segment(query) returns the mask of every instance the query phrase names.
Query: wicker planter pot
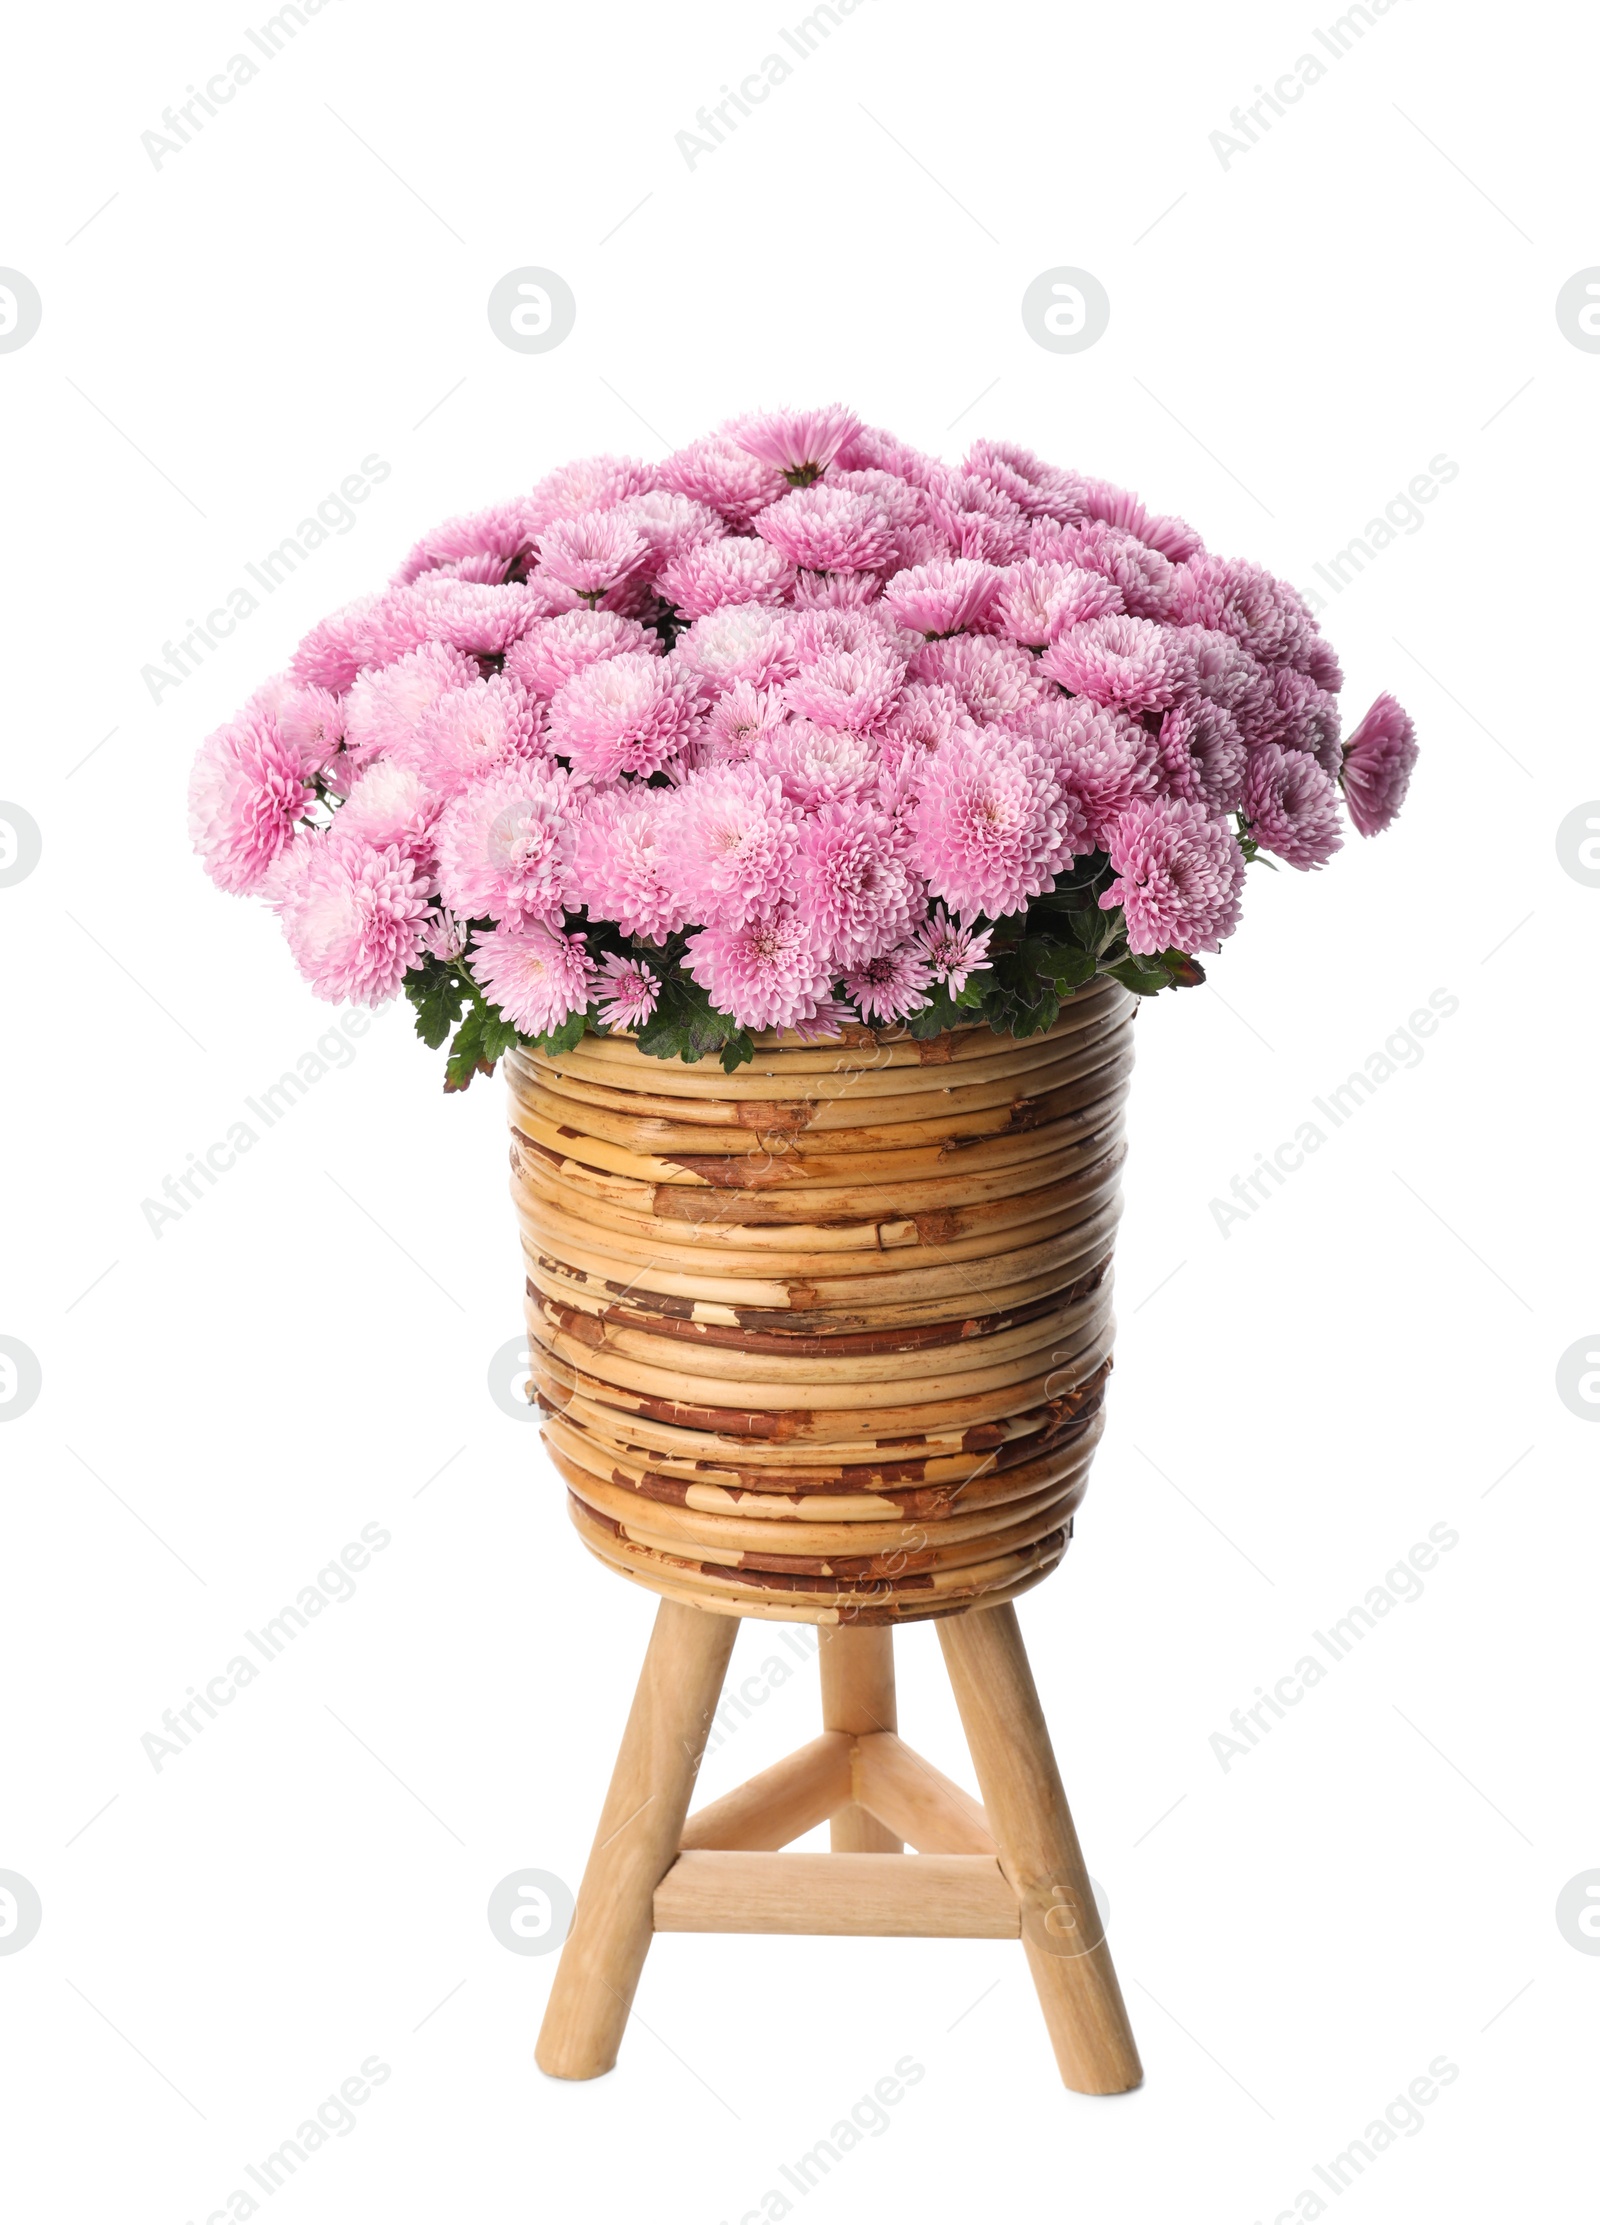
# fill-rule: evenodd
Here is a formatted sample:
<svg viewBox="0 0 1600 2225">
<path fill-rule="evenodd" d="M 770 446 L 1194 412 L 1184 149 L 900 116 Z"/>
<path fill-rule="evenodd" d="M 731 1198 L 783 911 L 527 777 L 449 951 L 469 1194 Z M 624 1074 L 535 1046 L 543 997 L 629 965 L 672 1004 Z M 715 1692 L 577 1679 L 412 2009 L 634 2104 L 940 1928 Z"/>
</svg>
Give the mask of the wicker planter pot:
<svg viewBox="0 0 1600 2225">
<path fill-rule="evenodd" d="M 724 1615 L 831 1624 L 889 1624 L 1002 1603 L 1038 1582 L 1063 1555 L 1099 1432 L 1112 1332 L 1110 1273 L 1136 998 L 1107 980 L 1078 995 L 1049 1034 L 1019 1043 L 980 1028 L 921 1044 L 897 1031 L 854 1029 L 838 1044 L 767 1038 L 738 1073 L 645 1058 L 628 1041 L 591 1036 L 563 1057 L 510 1056 L 513 1193 L 521 1225 L 533 1370 L 547 1441 L 583 1542 L 605 1563 L 669 1599 Z"/>
</svg>

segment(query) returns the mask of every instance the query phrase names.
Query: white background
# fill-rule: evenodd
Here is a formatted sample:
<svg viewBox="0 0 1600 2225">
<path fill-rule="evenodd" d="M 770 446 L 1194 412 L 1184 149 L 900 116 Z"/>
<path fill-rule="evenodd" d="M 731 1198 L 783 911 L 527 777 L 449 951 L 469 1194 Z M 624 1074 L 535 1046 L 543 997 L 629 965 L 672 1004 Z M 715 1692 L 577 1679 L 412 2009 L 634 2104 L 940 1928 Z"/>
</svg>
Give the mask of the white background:
<svg viewBox="0 0 1600 2225">
<path fill-rule="evenodd" d="M 99 5 L 12 23 L 0 257 L 40 288 L 42 329 L 0 365 L 5 428 L 6 796 L 41 825 L 43 863 L 1 897 L 10 1082 L 1 1328 L 39 1356 L 43 1394 L 1 1434 L 5 1613 L 1 1862 L 38 1888 L 43 1927 L 0 1967 L 0 2074 L 17 2219 L 199 2225 L 369 2055 L 393 2075 L 265 2208 L 295 2220 L 569 2217 L 737 2222 L 779 2188 L 808 2216 L 1297 2218 L 1300 2189 L 1367 2220 L 1569 2214 L 1600 1967 L 1557 1930 L 1557 1892 L 1600 1861 L 1593 1760 L 1596 1431 L 1556 1396 L 1558 1358 L 1600 1326 L 1591 1135 L 1596 892 L 1561 870 L 1555 828 L 1599 790 L 1592 678 L 1597 358 L 1557 330 L 1557 288 L 1600 257 L 1592 181 L 1593 26 L 1400 0 L 1257 146 L 1223 166 L 1207 137 L 1314 44 L 1310 8 L 969 9 L 867 0 L 728 143 L 689 169 L 673 137 L 768 53 L 800 9 L 332 4 L 159 171 L 139 137 L 246 43 L 229 7 Z M 421 529 L 600 448 L 657 456 L 740 407 L 837 399 L 947 457 L 987 434 L 1115 479 L 1301 584 L 1441 452 L 1460 475 L 1326 612 L 1355 716 L 1382 686 L 1413 708 L 1425 750 L 1403 823 L 1315 875 L 1252 873 L 1245 925 L 1201 989 L 1143 1013 L 1110 1427 L 1072 1553 L 1021 1614 L 1149 2071 L 1139 2095 L 1095 2102 L 1060 2088 L 1020 1954 L 1003 1944 L 664 1938 L 651 1953 L 619 2070 L 588 2087 L 546 2082 L 530 2051 L 555 1961 L 508 1954 L 484 1918 L 495 1882 L 530 1865 L 577 1883 L 652 1610 L 583 1555 L 535 1435 L 490 1399 L 489 1360 L 521 1327 L 498 1082 L 451 1100 L 399 1010 L 158 1240 L 140 1206 L 327 1029 L 263 912 L 219 897 L 187 852 L 182 794 L 193 749 L 338 601 L 380 583 Z M 139 672 L 370 453 L 393 467 L 365 507 L 185 685 L 152 704 Z M 159 1774 L 139 1742 L 369 1522 L 393 1539 L 339 1604 Z M 1439 988 L 1460 1008 L 1323 1150 L 1224 1239 L 1208 1206 Z M 1212 1738 L 1438 1523 L 1460 1541 L 1302 1705 L 1224 1772 Z M 489 287 L 522 263 L 558 270 L 577 295 L 576 331 L 550 355 L 512 354 L 486 323 Z M 1047 354 L 1020 323 L 1023 287 L 1055 264 L 1086 266 L 1110 293 L 1110 331 L 1087 354 Z M 899 1641 L 902 1729 L 954 1775 L 969 1777 L 932 1632 Z M 815 1731 L 810 1671 L 768 1698 L 706 1764 L 714 1794 Z M 926 2076 L 810 2195 L 779 2175 L 907 2054 Z M 1440 2055 L 1460 2074 L 1343 2197 L 1314 2175 Z M 775 1635 L 747 1625 L 734 1673 L 756 1672 Z"/>
</svg>

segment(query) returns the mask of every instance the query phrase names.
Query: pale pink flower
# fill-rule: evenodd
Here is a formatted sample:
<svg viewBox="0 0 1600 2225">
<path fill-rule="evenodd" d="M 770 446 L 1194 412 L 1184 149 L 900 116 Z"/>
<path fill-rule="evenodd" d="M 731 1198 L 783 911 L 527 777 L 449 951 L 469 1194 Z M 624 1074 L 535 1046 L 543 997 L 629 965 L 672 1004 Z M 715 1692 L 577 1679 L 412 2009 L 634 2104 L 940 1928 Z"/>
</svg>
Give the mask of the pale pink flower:
<svg viewBox="0 0 1600 2225">
<path fill-rule="evenodd" d="M 1313 756 L 1268 744 L 1250 751 L 1240 809 L 1249 831 L 1261 847 L 1300 870 L 1321 867 L 1341 846 L 1337 789 Z"/>
<path fill-rule="evenodd" d="M 612 589 L 619 587 L 643 566 L 649 554 L 645 540 L 619 509 L 593 511 L 552 524 L 539 538 L 539 554 L 542 573 L 568 587 L 591 604 Z"/>
<path fill-rule="evenodd" d="M 1181 518 L 1151 514 L 1139 498 L 1102 480 L 1086 479 L 1078 482 L 1079 498 L 1086 516 L 1105 521 L 1126 531 L 1177 564 L 1197 553 L 1203 545 L 1200 535 Z"/>
<path fill-rule="evenodd" d="M 321 686 L 337 694 L 349 689 L 356 676 L 369 664 L 384 661 L 373 653 L 369 628 L 372 616 L 383 598 L 370 593 L 348 603 L 319 622 L 300 642 L 289 665 L 290 678 L 302 684 Z"/>
<path fill-rule="evenodd" d="M 887 817 L 865 804 L 828 802 L 806 821 L 800 835 L 795 887 L 797 903 L 819 943 L 828 950 L 836 966 L 858 965 L 904 941 L 911 931 L 914 909 L 921 908 L 920 888 Z"/>
<path fill-rule="evenodd" d="M 1245 867 L 1242 852 L 1225 825 L 1198 806 L 1178 801 L 1139 799 L 1130 804 L 1110 831 L 1107 848 L 1118 877 L 1099 900 L 1102 909 L 1123 908 L 1130 951 L 1142 956 L 1173 949 L 1187 953 L 1216 948 L 1237 924 Z"/>
<path fill-rule="evenodd" d="M 679 492 L 658 488 L 623 500 L 613 514 L 634 530 L 646 547 L 648 567 L 654 573 L 692 549 L 724 537 L 724 523 L 714 509 Z"/>
<path fill-rule="evenodd" d="M 1005 497 L 1027 517 L 1046 517 L 1060 521 L 1074 520 L 1083 514 L 1080 493 L 1085 483 L 1074 473 L 1045 464 L 1030 451 L 1010 443 L 979 440 L 969 452 L 963 467 L 965 475 L 981 481 Z"/>
<path fill-rule="evenodd" d="M 592 792 L 576 817 L 569 820 L 563 839 L 566 901 L 570 910 L 587 910 L 591 920 L 615 922 L 623 931 L 659 943 L 686 924 L 691 916 L 682 891 L 668 882 L 659 837 L 677 804 L 677 794 L 637 783 Z"/>
<path fill-rule="evenodd" d="M 499 569 L 492 575 L 503 581 L 516 566 L 530 555 L 529 507 L 525 498 L 514 498 L 469 515 L 450 518 L 418 540 L 395 575 L 395 584 L 408 584 L 425 572 L 475 559 L 486 559 Z"/>
<path fill-rule="evenodd" d="M 1085 698 L 1055 697 L 1032 713 L 1027 726 L 1060 782 L 1068 810 L 1074 815 L 1076 855 L 1105 846 L 1109 827 L 1136 797 L 1152 794 L 1157 786 L 1157 741 L 1138 721 L 1118 711 L 1096 707 Z"/>
<path fill-rule="evenodd" d="M 465 955 L 469 938 L 469 926 L 446 908 L 431 909 L 422 930 L 421 941 L 423 950 L 443 963 L 454 963 Z"/>
<path fill-rule="evenodd" d="M 1114 581 L 1096 572 L 1079 570 L 1059 561 L 1025 558 L 998 574 L 1000 585 L 990 619 L 995 631 L 1028 648 L 1042 648 L 1064 630 L 1093 618 L 1123 613 L 1125 606 L 1122 592 Z"/>
<path fill-rule="evenodd" d="M 1146 619 L 1112 616 L 1084 622 L 1059 635 L 1038 660 L 1038 669 L 1074 692 L 1102 705 L 1115 705 L 1133 712 L 1161 710 L 1176 702 L 1191 682 L 1191 667 L 1181 646 L 1174 642 L 1172 631 Z"/>
<path fill-rule="evenodd" d="M 579 607 L 562 615 L 538 621 L 507 651 L 504 671 L 537 698 L 548 701 L 578 672 L 604 659 L 631 652 L 660 655 L 660 637 L 634 619 L 612 611 Z"/>
<path fill-rule="evenodd" d="M 809 1017 L 797 1018 L 792 1024 L 792 1032 L 803 1046 L 839 1039 L 844 1027 L 856 1023 L 857 1015 L 849 1003 L 836 997 L 828 997 L 816 1001 L 815 1006 Z"/>
<path fill-rule="evenodd" d="M 674 661 L 684 662 L 714 687 L 725 688 L 740 680 L 763 688 L 790 677 L 797 667 L 787 615 L 757 603 L 728 604 L 695 621 L 674 647 Z"/>
<path fill-rule="evenodd" d="M 994 919 L 1021 910 L 1029 899 L 1052 887 L 1056 873 L 1068 863 L 1083 820 L 1074 817 L 1044 753 L 1031 738 L 1002 728 L 960 729 L 925 762 L 915 811 L 913 862 L 926 878 L 931 895 L 944 899 L 963 920 L 982 913 Z"/>
<path fill-rule="evenodd" d="M 325 688 L 276 683 L 259 693 L 251 707 L 269 708 L 281 739 L 296 753 L 308 777 L 325 771 L 338 751 L 345 733 L 346 711 L 344 700 Z"/>
<path fill-rule="evenodd" d="M 669 562 L 659 574 L 657 584 L 664 599 L 687 618 L 697 619 L 731 604 L 782 604 L 793 584 L 793 567 L 779 551 L 758 538 L 730 537 L 696 543 Z"/>
<path fill-rule="evenodd" d="M 711 435 L 671 455 L 659 470 L 664 485 L 714 509 L 738 532 L 747 528 L 756 514 L 784 496 L 788 483 L 778 465 L 763 462 L 730 440 Z"/>
<path fill-rule="evenodd" d="M 1264 664 L 1295 662 L 1313 628 L 1306 606 L 1293 588 L 1253 563 L 1197 552 L 1177 574 L 1179 613 L 1183 619 L 1231 635 Z"/>
<path fill-rule="evenodd" d="M 638 460 L 604 455 L 565 464 L 539 482 L 525 500 L 528 529 L 535 539 L 559 520 L 574 518 L 593 510 L 606 508 L 658 484 L 660 475 L 651 467 Z"/>
<path fill-rule="evenodd" d="M 537 600 L 521 582 L 496 585 L 477 583 L 438 574 L 424 574 L 411 588 L 393 591 L 385 604 L 393 607 L 392 621 L 387 630 L 397 655 L 423 638 L 441 641 L 474 656 L 501 655 L 541 614 Z"/>
<path fill-rule="evenodd" d="M 660 993 L 660 977 L 642 961 L 611 953 L 601 961 L 602 980 L 596 991 L 599 1022 L 611 1031 L 634 1031 L 644 1026 L 654 1012 Z"/>
<path fill-rule="evenodd" d="M 1233 812 L 1239 805 L 1246 764 L 1246 748 L 1235 720 L 1221 704 L 1197 697 L 1176 705 L 1164 714 L 1158 739 L 1159 775 L 1166 792 L 1179 800 L 1200 804 L 1217 813 Z"/>
<path fill-rule="evenodd" d="M 843 651 L 866 652 L 887 643 L 890 647 L 914 646 L 914 638 L 896 633 L 891 640 L 892 623 L 881 610 L 821 607 L 796 611 L 789 622 L 789 636 L 797 669 Z"/>
<path fill-rule="evenodd" d="M 1218 702 L 1235 717 L 1247 742 L 1279 739 L 1274 692 L 1274 673 L 1259 663 L 1228 634 L 1194 625 L 1185 625 L 1171 630 L 1172 639 L 1189 664 L 1192 690 L 1205 699 Z M 1265 721 L 1271 730 L 1258 731 Z"/>
<path fill-rule="evenodd" d="M 1413 722 L 1393 696 L 1380 693 L 1343 748 L 1342 783 L 1352 822 L 1363 836 L 1377 835 L 1390 825 L 1404 803 L 1418 754 Z"/>
<path fill-rule="evenodd" d="M 1028 545 L 1028 520 L 1019 504 L 986 480 L 973 474 L 944 473 L 931 492 L 930 520 L 945 539 L 952 557 L 978 560 L 989 565 L 1007 565 L 1026 553 Z"/>
<path fill-rule="evenodd" d="M 792 709 L 823 727 L 865 733 L 881 728 L 890 716 L 905 675 L 905 662 L 879 640 L 855 650 L 838 650 L 809 662 L 783 687 L 785 699 Z"/>
<path fill-rule="evenodd" d="M 829 571 L 801 570 L 797 574 L 792 594 L 792 606 L 796 611 L 847 612 L 864 611 L 881 597 L 882 576 L 876 571 Z"/>
<path fill-rule="evenodd" d="M 951 639 L 924 643 L 913 655 L 911 670 L 917 679 L 942 683 L 954 690 L 971 717 L 981 725 L 1017 719 L 1055 694 L 1042 676 L 1042 665 L 1017 643 L 987 636 L 958 636 Z"/>
<path fill-rule="evenodd" d="M 1033 554 L 1048 561 L 1060 562 L 1108 580 L 1118 588 L 1127 611 L 1133 615 L 1162 622 L 1172 622 L 1177 614 L 1182 583 L 1177 568 L 1163 555 L 1117 527 L 1096 519 L 1081 526 L 1036 528 L 1032 536 Z"/>
<path fill-rule="evenodd" d="M 274 899 L 294 961 L 320 999 L 374 1006 L 395 995 L 421 952 L 429 914 L 427 882 L 409 856 L 396 844 L 375 848 L 336 831 L 305 844 L 275 889 Z"/>
<path fill-rule="evenodd" d="M 959 996 L 973 972 L 992 969 L 988 954 L 993 929 L 976 930 L 953 919 L 943 905 L 937 905 L 918 929 L 914 938 L 926 956 L 933 979 L 946 989 L 952 998 Z"/>
<path fill-rule="evenodd" d="M 830 1000 L 831 977 L 825 958 L 818 952 L 807 923 L 788 906 L 768 918 L 751 920 L 738 927 L 711 926 L 689 937 L 685 962 L 688 973 L 705 989 L 715 1009 L 732 1017 L 742 1027 L 757 1030 L 790 1028 L 815 1018 Z"/>
<path fill-rule="evenodd" d="M 782 726 L 788 715 L 781 688 L 759 689 L 744 681 L 736 681 L 712 706 L 706 722 L 702 744 L 703 762 L 740 762 L 751 756 L 764 737 Z"/>
<path fill-rule="evenodd" d="M 937 460 L 916 450 L 882 428 L 861 425 L 839 451 L 836 461 L 838 469 L 854 471 L 876 469 L 895 476 L 914 487 L 928 490 L 944 468 Z"/>
<path fill-rule="evenodd" d="M 860 420 L 841 404 L 810 410 L 782 410 L 754 413 L 733 420 L 724 430 L 725 435 L 752 456 L 779 469 L 792 486 L 803 487 L 819 476 L 852 438 L 862 430 Z"/>
<path fill-rule="evenodd" d="M 565 936 L 537 922 L 518 927 L 499 927 L 475 938 L 469 963 L 486 997 L 521 1034 L 532 1037 L 547 1033 L 588 1005 L 596 987 L 596 973 L 582 935 Z"/>
<path fill-rule="evenodd" d="M 679 791 L 659 833 L 664 874 L 695 920 L 733 927 L 771 912 L 792 898 L 800 836 L 799 813 L 787 799 L 777 778 L 754 763 L 711 766 L 697 774 Z"/>
<path fill-rule="evenodd" d="M 755 530 L 793 564 L 808 570 L 852 573 L 878 571 L 892 558 L 895 544 L 893 526 L 881 502 L 871 495 L 832 488 L 826 483 L 801 487 L 755 518 Z"/>
<path fill-rule="evenodd" d="M 243 717 L 217 730 L 204 743 L 191 772 L 188 795 L 189 833 L 207 873 L 220 888 L 233 894 L 255 890 L 292 839 L 297 825 L 316 804 L 315 790 L 306 781 L 301 751 L 283 738 L 271 717 Z"/>
<path fill-rule="evenodd" d="M 476 779 L 515 762 L 543 757 L 542 740 L 543 710 L 515 682 L 500 674 L 466 688 L 447 690 L 422 717 L 412 738 L 396 747 L 394 754 L 417 769 L 426 785 L 443 800 L 452 799 Z"/>
<path fill-rule="evenodd" d="M 337 815 L 335 826 L 340 838 L 356 837 L 374 850 L 394 846 L 410 858 L 419 871 L 432 871 L 433 830 L 441 808 L 439 799 L 428 790 L 414 768 L 396 758 L 377 758 L 358 775 Z"/>
<path fill-rule="evenodd" d="M 599 784 L 612 781 L 627 773 L 643 777 L 660 770 L 681 752 L 694 733 L 700 710 L 697 681 L 677 661 L 631 652 L 590 665 L 564 684 L 550 706 L 549 742 L 553 751 L 570 759 L 573 771 Z"/>
<path fill-rule="evenodd" d="M 933 638 L 979 628 L 987 618 L 1005 576 L 994 567 L 966 557 L 922 564 L 898 573 L 886 583 L 883 599 L 899 623 L 914 632 Z"/>
<path fill-rule="evenodd" d="M 478 684 L 478 668 L 474 661 L 461 652 L 436 642 L 427 642 L 388 665 L 361 673 L 345 701 L 347 751 L 358 765 L 411 748 L 422 718 L 445 693 Z"/>
<path fill-rule="evenodd" d="M 854 801 L 868 794 L 878 782 L 882 763 L 874 739 L 848 730 L 818 727 L 807 719 L 795 717 L 761 735 L 751 749 L 749 761 L 777 777 L 786 796 L 805 814 L 816 810 L 831 801 Z"/>
<path fill-rule="evenodd" d="M 932 978 L 926 958 L 915 942 L 907 942 L 844 970 L 842 983 L 865 1021 L 893 1022 L 927 1006 L 930 1000 L 926 993 Z"/>
<path fill-rule="evenodd" d="M 1305 674 L 1291 667 L 1279 666 L 1265 675 L 1264 700 L 1245 729 L 1249 742 L 1275 741 L 1286 749 L 1305 751 L 1314 756 L 1330 778 L 1339 779 L 1343 755 L 1340 738 L 1341 714 L 1338 700 Z"/>
<path fill-rule="evenodd" d="M 556 766 L 518 762 L 476 780 L 445 809 L 437 829 L 438 881 L 443 902 L 464 918 L 488 917 L 511 927 L 536 919 L 558 927 L 563 913 L 563 835 L 572 810 L 570 777 Z"/>
</svg>

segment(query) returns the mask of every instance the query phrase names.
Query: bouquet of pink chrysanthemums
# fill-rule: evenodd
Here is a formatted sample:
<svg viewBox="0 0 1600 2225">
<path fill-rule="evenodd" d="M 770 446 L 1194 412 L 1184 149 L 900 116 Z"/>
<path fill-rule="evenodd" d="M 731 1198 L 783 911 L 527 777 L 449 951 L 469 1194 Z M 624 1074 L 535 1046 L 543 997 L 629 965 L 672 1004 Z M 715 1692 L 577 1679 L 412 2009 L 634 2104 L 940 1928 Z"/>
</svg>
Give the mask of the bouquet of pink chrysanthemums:
<svg viewBox="0 0 1600 2225">
<path fill-rule="evenodd" d="M 901 1023 L 919 1038 L 978 1018 L 1019 1037 L 1052 1025 L 1062 1000 L 1100 974 L 1143 994 L 1203 979 L 1195 952 L 1215 950 L 1236 925 L 1247 862 L 1263 853 L 1305 870 L 1340 848 L 1342 805 L 1362 835 L 1385 828 L 1403 801 L 1417 751 L 1408 716 L 1385 694 L 1342 741 L 1338 662 L 1296 590 L 1250 563 L 1208 555 L 1194 529 L 1115 488 L 986 440 L 949 468 L 835 407 L 743 417 L 654 466 L 606 457 L 567 465 L 521 497 L 442 525 L 416 545 L 387 590 L 339 610 L 200 752 L 189 791 L 194 842 L 218 886 L 267 900 L 317 995 L 375 1005 L 404 989 L 430 1047 L 451 1041 L 446 1087 L 462 1087 L 516 1041 L 570 1048 L 588 1028 L 631 1033 L 644 1053 L 740 1064 L 763 1029 L 823 1040 L 849 1024 Z"/>
</svg>

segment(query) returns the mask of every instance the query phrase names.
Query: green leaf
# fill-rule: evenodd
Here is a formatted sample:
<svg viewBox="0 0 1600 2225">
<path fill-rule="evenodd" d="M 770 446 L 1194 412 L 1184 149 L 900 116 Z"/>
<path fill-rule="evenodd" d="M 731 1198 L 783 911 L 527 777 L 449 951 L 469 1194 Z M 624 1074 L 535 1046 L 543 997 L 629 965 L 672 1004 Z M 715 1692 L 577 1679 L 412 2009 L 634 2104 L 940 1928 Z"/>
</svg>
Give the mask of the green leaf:
<svg viewBox="0 0 1600 2225">
<path fill-rule="evenodd" d="M 405 995 L 414 1008 L 416 1032 L 430 1049 L 438 1049 L 446 1042 L 470 993 L 459 967 L 429 958 L 423 966 L 408 973 L 403 984 Z"/>
<path fill-rule="evenodd" d="M 531 1040 L 530 1047 L 547 1055 L 556 1056 L 575 1047 L 587 1030 L 590 1023 L 589 1010 L 573 1012 L 559 1027 Z"/>
<path fill-rule="evenodd" d="M 1155 995 L 1170 984 L 1165 968 L 1134 957 L 1103 967 L 1103 970 L 1138 995 Z"/>
<path fill-rule="evenodd" d="M 1198 960 L 1175 949 L 1168 949 L 1160 954 L 1159 960 L 1173 986 L 1188 987 L 1202 985 L 1207 977 L 1204 969 Z"/>
<path fill-rule="evenodd" d="M 680 1058 L 684 1063 L 697 1063 L 701 1058 L 721 1050 L 744 1032 L 733 1018 L 713 1007 L 705 990 L 684 974 L 670 974 L 664 981 L 655 1011 L 635 1039 L 643 1054 L 662 1059 Z"/>
<path fill-rule="evenodd" d="M 742 1064 L 753 1062 L 754 1054 L 753 1039 L 747 1030 L 742 1029 L 724 1044 L 719 1055 L 724 1072 L 731 1074 Z"/>
</svg>

